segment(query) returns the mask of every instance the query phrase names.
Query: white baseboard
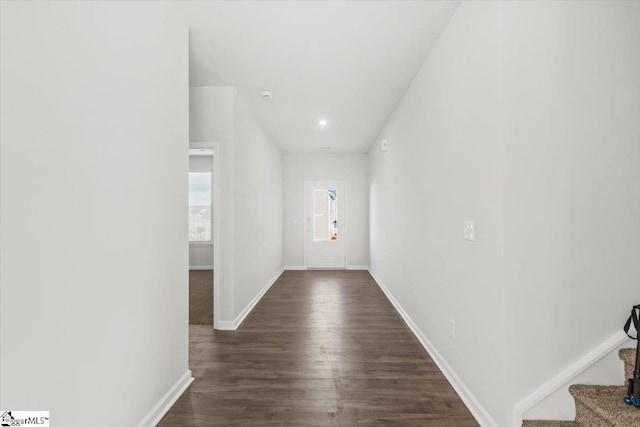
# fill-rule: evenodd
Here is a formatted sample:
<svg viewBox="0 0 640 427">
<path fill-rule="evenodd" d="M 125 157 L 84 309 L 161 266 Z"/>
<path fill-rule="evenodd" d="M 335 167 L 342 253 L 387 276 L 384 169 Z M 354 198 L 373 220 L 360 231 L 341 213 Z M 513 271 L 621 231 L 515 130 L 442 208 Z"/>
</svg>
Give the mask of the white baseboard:
<svg viewBox="0 0 640 427">
<path fill-rule="evenodd" d="M 187 370 L 183 375 L 167 392 L 156 404 L 138 424 L 137 427 L 155 427 L 178 399 L 193 381 L 194 379 L 190 370 Z"/>
<path fill-rule="evenodd" d="M 346 270 L 369 270 L 369 266 L 367 265 L 348 265 L 344 268 L 346 268 Z"/>
<path fill-rule="evenodd" d="M 221 330 L 236 330 L 237 328 L 235 320 L 231 321 L 219 320 L 216 329 Z"/>
<path fill-rule="evenodd" d="M 612 351 L 620 346 L 629 339 L 623 331 L 618 331 L 613 335 L 579 359 L 574 363 L 559 373 L 528 396 L 516 404 L 515 408 L 513 421 L 515 426 L 522 426 L 523 418 L 524 413 L 528 411 L 548 397 L 553 393 L 571 381 L 580 374 L 600 360 Z"/>
<path fill-rule="evenodd" d="M 369 266 L 367 265 L 346 265 L 345 268 L 347 270 L 369 270 Z M 304 266 L 286 266 L 285 265 L 284 270 L 306 270 L 308 269 Z M 313 270 L 319 270 L 317 269 L 310 269 Z M 326 270 L 331 270 L 330 268 Z"/>
<path fill-rule="evenodd" d="M 214 266 L 189 266 L 189 270 L 214 270 Z"/>
<path fill-rule="evenodd" d="M 219 320 L 217 329 L 222 330 L 236 330 L 244 320 L 248 314 L 252 311 L 255 306 L 269 289 L 273 285 L 283 272 L 285 268 L 281 268 L 247 305 L 236 318 L 232 321 Z"/>
<path fill-rule="evenodd" d="M 462 381 L 457 374 L 414 322 L 399 303 L 393 296 L 373 270 L 369 269 L 369 272 L 383 292 L 401 316 L 420 343 L 429 354 L 459 396 L 470 411 L 478 423 L 483 427 L 498 427 L 498 423 L 494 420 L 469 389 Z"/>
</svg>

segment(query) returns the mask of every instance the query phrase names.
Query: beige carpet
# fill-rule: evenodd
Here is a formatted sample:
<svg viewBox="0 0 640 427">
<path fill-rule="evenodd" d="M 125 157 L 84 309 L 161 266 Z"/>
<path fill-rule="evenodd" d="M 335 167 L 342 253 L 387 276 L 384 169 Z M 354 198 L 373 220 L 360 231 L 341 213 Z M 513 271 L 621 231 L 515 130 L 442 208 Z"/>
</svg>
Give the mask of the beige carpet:
<svg viewBox="0 0 640 427">
<path fill-rule="evenodd" d="M 197 271 L 193 270 L 189 272 L 189 324 L 202 324 L 213 325 L 213 270 L 207 270 Z"/>
</svg>

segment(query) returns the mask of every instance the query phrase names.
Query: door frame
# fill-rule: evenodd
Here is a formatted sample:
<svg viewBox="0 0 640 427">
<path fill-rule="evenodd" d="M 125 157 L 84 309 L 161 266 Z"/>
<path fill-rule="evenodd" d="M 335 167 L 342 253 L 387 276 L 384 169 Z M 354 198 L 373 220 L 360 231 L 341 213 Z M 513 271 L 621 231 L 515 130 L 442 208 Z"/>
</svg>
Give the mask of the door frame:
<svg viewBox="0 0 640 427">
<path fill-rule="evenodd" d="M 222 230 L 221 226 L 220 209 L 221 204 L 220 193 L 220 167 L 221 163 L 220 156 L 220 143 L 212 142 L 213 153 L 212 190 L 213 240 L 213 264 L 214 268 L 213 289 L 213 330 L 218 328 L 220 312 L 220 291 L 221 283 L 220 279 L 221 275 L 221 261 L 220 252 L 218 244 L 220 234 Z"/>
<path fill-rule="evenodd" d="M 189 149 L 213 149 L 212 162 L 212 175 L 211 173 L 212 185 L 211 189 L 212 195 L 212 228 L 213 264 L 213 292 L 212 296 L 213 314 L 213 329 L 217 329 L 219 324 L 220 304 L 221 270 L 220 253 L 218 243 L 221 230 L 220 207 L 220 166 L 221 162 L 220 157 L 220 142 L 190 142 Z"/>
<path fill-rule="evenodd" d="M 307 197 L 307 186 L 325 186 L 329 187 L 341 185 L 345 191 L 342 197 L 344 205 L 344 219 L 341 220 L 342 228 L 340 232 L 344 237 L 344 269 L 347 269 L 348 263 L 348 227 L 347 218 L 348 214 L 347 207 L 347 195 L 348 191 L 347 186 L 347 181 L 330 180 L 324 181 L 304 181 L 303 198 L 303 214 L 304 222 L 303 226 L 304 234 L 304 265 L 305 269 L 310 269 L 308 261 L 309 250 L 310 234 L 307 228 L 308 226 Z"/>
</svg>

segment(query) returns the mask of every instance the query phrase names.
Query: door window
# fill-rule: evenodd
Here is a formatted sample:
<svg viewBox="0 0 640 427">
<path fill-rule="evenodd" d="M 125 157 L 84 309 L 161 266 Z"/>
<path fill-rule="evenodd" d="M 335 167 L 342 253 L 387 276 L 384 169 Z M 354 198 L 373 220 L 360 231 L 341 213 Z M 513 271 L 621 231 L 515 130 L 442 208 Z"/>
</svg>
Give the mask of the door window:
<svg viewBox="0 0 640 427">
<path fill-rule="evenodd" d="M 314 204 L 314 216 L 313 220 L 314 230 L 314 241 L 334 241 L 338 240 L 338 226 L 337 209 L 338 197 L 337 190 L 333 189 L 315 189 L 313 198 Z"/>
</svg>

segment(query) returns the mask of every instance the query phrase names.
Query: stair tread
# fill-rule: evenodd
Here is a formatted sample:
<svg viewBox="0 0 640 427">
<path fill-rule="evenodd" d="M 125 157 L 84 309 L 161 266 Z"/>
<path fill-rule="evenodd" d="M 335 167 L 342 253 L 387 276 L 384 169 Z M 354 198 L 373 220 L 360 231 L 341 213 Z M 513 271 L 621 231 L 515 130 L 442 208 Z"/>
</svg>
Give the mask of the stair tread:
<svg viewBox="0 0 640 427">
<path fill-rule="evenodd" d="M 523 427 L 577 427 L 578 425 L 575 421 L 567 421 L 545 420 L 524 420 L 522 426 Z"/>
<path fill-rule="evenodd" d="M 619 350 L 619 358 L 625 362 L 626 363 L 633 365 L 635 364 L 636 350 L 636 348 L 624 348 Z"/>
<path fill-rule="evenodd" d="M 626 394 L 627 390 L 626 386 L 575 385 L 569 387 L 570 393 L 574 396 L 575 400 L 580 402 L 586 406 L 604 420 L 616 426 L 640 426 L 640 409 L 624 404 L 622 399 Z"/>
</svg>

